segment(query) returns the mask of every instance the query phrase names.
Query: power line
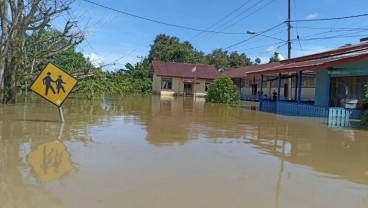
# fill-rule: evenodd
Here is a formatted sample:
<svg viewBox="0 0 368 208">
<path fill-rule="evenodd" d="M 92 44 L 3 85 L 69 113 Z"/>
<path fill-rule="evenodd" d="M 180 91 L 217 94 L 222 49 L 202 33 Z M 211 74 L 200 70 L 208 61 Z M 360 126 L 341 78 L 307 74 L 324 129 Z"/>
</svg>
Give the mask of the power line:
<svg viewBox="0 0 368 208">
<path fill-rule="evenodd" d="M 265 0 L 260 0 L 260 1 L 255 4 L 254 4 L 249 8 L 236 16 L 232 18 L 226 22 L 215 28 L 215 30 L 216 30 L 222 27 L 223 26 L 224 26 L 240 16 L 245 13 L 252 9 L 256 6 L 258 5 L 263 1 Z"/>
<path fill-rule="evenodd" d="M 215 30 L 219 29 L 224 26 L 231 22 L 240 16 L 247 12 L 251 10 L 262 3 L 265 0 L 260 0 L 260 1 L 254 4 L 249 8 L 236 16 L 232 18 L 226 22 L 215 28 Z M 229 26 L 228 26 L 220 31 L 221 32 L 222 32 L 228 28 L 250 16 L 262 9 L 274 1 L 276 0 L 274 0 L 272 1 L 260 8 L 254 11 L 248 15 L 242 18 Z"/>
<path fill-rule="evenodd" d="M 201 32 L 211 33 L 226 34 L 245 34 L 243 33 L 236 33 L 220 32 L 212 30 L 204 30 L 190 27 L 178 25 L 176 24 L 168 23 L 152 19 L 140 16 L 126 12 L 119 10 L 93 2 L 89 0 L 82 0 L 84 1 L 97 6 L 113 11 L 119 13 L 133 17 L 147 21 L 159 24 L 173 27 L 178 28 L 194 31 Z"/>
<path fill-rule="evenodd" d="M 280 45 L 271 50 L 269 50 L 266 52 L 260 52 L 253 55 L 256 56 L 261 56 L 265 54 L 269 54 L 268 53 L 277 51 L 277 50 L 286 45 L 288 44 L 286 43 L 284 43 Z"/>
<path fill-rule="evenodd" d="M 328 27 L 308 27 L 302 26 L 298 26 L 293 28 L 305 29 L 320 30 L 326 30 L 343 31 L 353 31 L 355 30 L 368 31 L 368 28 L 356 28 L 340 27 L 334 27 L 336 28 Z"/>
<path fill-rule="evenodd" d="M 325 21 L 338 20 L 345 19 L 356 18 L 361 17 L 368 16 L 368 14 L 359 14 L 361 15 L 346 16 L 342 17 L 326 18 L 317 19 L 301 20 L 291 20 L 291 22 L 305 22 L 320 21 Z"/>
<path fill-rule="evenodd" d="M 304 52 L 299 38 L 300 36 L 299 37 L 298 27 L 296 27 L 297 38 L 299 45 L 301 51 L 304 56 Z M 294 0 L 293 1 L 294 5 L 293 3 L 294 9 L 294 16 L 296 19 L 297 14 L 296 16 L 296 1 Z"/>
<path fill-rule="evenodd" d="M 98 54 L 92 45 L 85 36 L 84 39 L 95 54 L 98 55 Z M 73 17 L 69 11 L 70 10 L 66 10 L 66 11 L 68 15 L 71 19 L 76 19 L 74 18 Z M 80 33 L 84 34 L 83 32 L 77 23 L 75 24 Z M 64 5 L 61 1 L 62 6 L 65 7 L 65 3 Z M 68 21 L 65 17 L 63 18 L 67 21 Z"/>
<path fill-rule="evenodd" d="M 246 5 L 253 0 L 249 0 L 243 4 L 231 12 L 229 13 L 224 17 L 218 21 L 207 28 L 204 30 L 208 30 L 221 22 L 236 12 Z M 205 32 L 200 32 L 200 33 L 196 35 L 193 37 L 191 38 L 195 38 L 199 36 Z"/>
<path fill-rule="evenodd" d="M 246 51 L 250 49 L 257 48 L 261 48 L 257 46 L 255 46 L 251 48 L 247 48 L 248 46 L 253 45 L 256 43 L 260 43 L 258 42 L 265 43 L 266 41 L 266 40 L 270 40 L 270 37 L 274 37 L 279 34 L 285 32 L 285 28 L 280 28 L 281 30 L 277 32 L 270 34 L 268 37 L 263 35 L 262 36 L 258 36 L 259 38 L 259 39 L 247 42 L 242 45 L 241 44 L 231 49 L 234 51 L 239 51 L 237 52 Z M 267 45 L 274 44 L 278 44 L 286 42 L 286 40 L 284 40 L 276 38 L 271 38 L 278 41 L 276 42 L 271 42 L 267 41 L 268 43 Z M 242 49 L 237 49 L 240 48 Z"/>
<path fill-rule="evenodd" d="M 285 22 L 282 22 L 275 26 L 271 27 L 271 28 L 264 31 L 260 33 L 258 33 L 251 37 L 239 42 L 229 46 L 223 49 L 225 50 L 233 47 L 243 43 L 252 39 L 258 36 L 263 36 L 261 35 L 276 28 L 285 23 L 287 21 L 283 21 Z"/>
<path fill-rule="evenodd" d="M 236 24 L 240 22 L 241 21 L 242 21 L 248 17 L 254 14 L 267 6 L 276 1 L 277 0 L 273 0 L 269 2 L 256 10 L 244 17 L 240 19 L 232 24 L 228 26 L 222 30 L 220 31 L 223 31 L 229 28 L 230 27 L 231 27 Z"/>
</svg>

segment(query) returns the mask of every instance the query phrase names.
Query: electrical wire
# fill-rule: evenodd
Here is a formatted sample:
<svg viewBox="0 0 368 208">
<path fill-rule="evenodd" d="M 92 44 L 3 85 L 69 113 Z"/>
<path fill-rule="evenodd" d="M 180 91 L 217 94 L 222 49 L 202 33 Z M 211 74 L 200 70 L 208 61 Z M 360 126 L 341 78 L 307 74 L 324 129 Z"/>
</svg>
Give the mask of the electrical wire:
<svg viewBox="0 0 368 208">
<path fill-rule="evenodd" d="M 234 10 L 229 13 L 224 17 L 215 23 L 205 29 L 206 30 L 208 30 L 221 22 L 232 15 L 238 11 L 250 2 L 253 0 L 248 0 L 248 1 L 244 3 L 240 6 Z M 191 39 L 193 39 L 199 36 L 205 32 L 202 32 L 201 30 L 201 32 L 192 37 Z"/>
<path fill-rule="evenodd" d="M 245 34 L 243 33 L 238 32 L 236 33 L 220 32 L 213 30 L 205 30 L 189 27 L 175 24 L 164 22 L 157 20 L 152 19 L 140 16 L 126 12 L 119 10 L 100 4 L 94 2 L 89 0 L 81 0 L 89 3 L 106 9 L 122 14 L 140 19 L 151 22 L 159 24 L 173 27 L 183 29 L 200 32 L 212 33 L 223 34 Z"/>
<path fill-rule="evenodd" d="M 297 26 L 296 28 L 297 38 L 299 45 L 301 51 L 303 56 L 304 56 L 304 52 L 300 41 L 300 38 Z M 296 1 L 294 0 L 293 1 L 294 5 L 293 3 L 294 9 L 294 16 L 296 19 L 297 14 L 296 16 Z"/>
<path fill-rule="evenodd" d="M 228 26 L 222 30 L 220 31 L 223 31 L 231 27 L 247 18 L 252 15 L 256 13 L 267 6 L 276 1 L 277 0 L 271 0 L 271 1 L 259 8 L 246 16 L 237 21 L 232 24 Z"/>
<path fill-rule="evenodd" d="M 339 20 L 346 19 L 357 18 L 361 17 L 368 16 L 368 12 L 367 14 L 362 14 L 350 16 L 339 17 L 329 18 L 312 19 L 304 20 L 290 20 L 290 22 L 307 22 L 320 21 L 324 21 Z"/>
<path fill-rule="evenodd" d="M 286 22 L 285 20 L 284 22 L 282 22 L 262 32 L 258 33 L 251 37 L 239 42 L 229 46 L 223 49 L 225 50 L 230 48 L 234 48 L 233 47 L 248 41 L 256 37 L 261 36 L 265 33 L 270 31 L 280 26 Z"/>
</svg>

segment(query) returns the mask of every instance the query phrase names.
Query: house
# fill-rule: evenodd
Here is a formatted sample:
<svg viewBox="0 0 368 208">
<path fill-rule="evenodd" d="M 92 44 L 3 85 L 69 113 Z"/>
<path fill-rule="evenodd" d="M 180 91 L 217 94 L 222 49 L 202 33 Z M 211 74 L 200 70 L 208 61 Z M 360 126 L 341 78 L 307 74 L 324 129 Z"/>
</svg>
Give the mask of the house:
<svg viewBox="0 0 368 208">
<path fill-rule="evenodd" d="M 258 65 L 255 65 L 238 68 L 234 68 L 226 71 L 223 74 L 231 78 L 240 91 L 242 99 L 250 101 L 258 101 L 260 90 L 260 76 L 254 75 L 249 75 L 246 73 L 257 71 L 268 68 L 279 66 L 281 62 L 276 62 L 272 63 Z M 280 100 L 286 100 L 289 96 L 289 89 L 290 91 L 290 98 L 295 100 L 295 88 L 297 80 L 295 75 L 287 75 L 286 73 L 281 81 L 280 92 Z M 312 73 L 304 74 L 303 84 L 302 82 L 304 100 L 311 100 L 314 98 L 315 88 L 315 75 Z M 271 99 L 275 96 L 274 95 L 278 88 L 277 75 L 269 75 L 266 77 L 264 77 L 263 93 L 263 97 Z M 288 83 L 288 78 L 290 78 L 292 82 Z M 288 84 L 291 84 L 290 88 L 289 88 Z"/>
<path fill-rule="evenodd" d="M 220 75 L 220 72 L 216 69 L 214 65 L 204 65 L 184 63 L 165 62 L 159 61 L 152 61 L 153 77 L 152 92 L 156 94 L 166 95 L 201 96 L 206 96 L 208 87 L 210 83 Z"/>
<path fill-rule="evenodd" d="M 260 91 L 263 92 L 269 79 L 264 79 L 269 76 L 277 77 L 277 95 L 281 94 L 281 81 L 286 77 L 291 76 L 296 77 L 295 94 L 293 100 L 282 100 L 281 96 L 277 96 L 276 100 L 270 100 L 261 96 L 259 97 L 260 105 L 260 110 L 285 115 L 307 116 L 320 117 L 359 118 L 361 115 L 361 109 L 368 82 L 368 43 L 361 43 L 359 44 L 324 52 L 282 61 L 277 65 L 273 66 L 267 66 L 254 70 L 246 72 L 247 76 L 255 76 L 259 78 Z M 302 83 L 306 76 L 313 75 L 315 80 L 314 96 L 313 100 L 304 101 L 302 98 L 304 92 Z"/>
</svg>

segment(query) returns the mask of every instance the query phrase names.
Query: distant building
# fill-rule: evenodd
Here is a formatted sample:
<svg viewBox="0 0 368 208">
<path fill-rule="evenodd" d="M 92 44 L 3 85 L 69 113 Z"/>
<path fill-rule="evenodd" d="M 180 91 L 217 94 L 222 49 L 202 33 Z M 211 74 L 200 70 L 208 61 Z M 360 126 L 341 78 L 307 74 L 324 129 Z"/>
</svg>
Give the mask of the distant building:
<svg viewBox="0 0 368 208">
<path fill-rule="evenodd" d="M 206 96 L 209 84 L 220 75 L 220 72 L 216 69 L 214 65 L 205 65 L 182 63 L 166 62 L 156 61 L 152 62 L 153 73 L 153 77 L 152 92 L 156 94 L 166 95 L 201 96 Z"/>
</svg>

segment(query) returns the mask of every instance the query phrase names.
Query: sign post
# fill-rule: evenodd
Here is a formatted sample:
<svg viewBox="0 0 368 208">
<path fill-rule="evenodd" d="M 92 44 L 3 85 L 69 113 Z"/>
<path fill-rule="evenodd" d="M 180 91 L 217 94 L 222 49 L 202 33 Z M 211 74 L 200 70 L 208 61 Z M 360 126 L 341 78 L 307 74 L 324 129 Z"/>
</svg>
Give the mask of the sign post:
<svg viewBox="0 0 368 208">
<path fill-rule="evenodd" d="M 62 109 L 62 105 L 63 103 L 74 87 L 78 81 L 74 77 L 65 72 L 53 64 L 49 62 L 46 67 L 42 71 L 35 80 L 31 86 L 31 89 L 36 93 L 53 104 L 57 106 L 59 110 L 60 118 L 61 122 L 64 123 L 64 117 Z"/>
</svg>

